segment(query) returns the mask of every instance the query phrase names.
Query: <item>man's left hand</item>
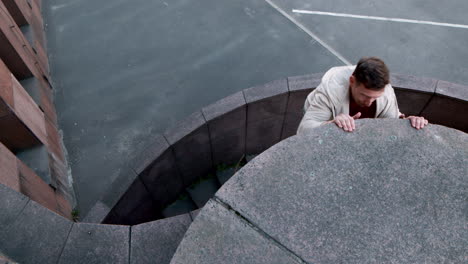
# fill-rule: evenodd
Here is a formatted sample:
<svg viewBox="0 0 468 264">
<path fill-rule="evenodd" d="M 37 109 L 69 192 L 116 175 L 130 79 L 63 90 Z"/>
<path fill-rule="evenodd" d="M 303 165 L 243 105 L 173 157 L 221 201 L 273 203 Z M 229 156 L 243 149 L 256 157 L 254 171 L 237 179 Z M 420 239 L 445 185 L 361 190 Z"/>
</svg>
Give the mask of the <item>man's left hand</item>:
<svg viewBox="0 0 468 264">
<path fill-rule="evenodd" d="M 410 120 L 412 127 L 413 127 L 419 130 L 420 129 L 424 128 L 428 123 L 428 119 L 427 121 L 424 117 L 412 116 L 410 116 L 406 118 L 406 119 Z"/>
</svg>

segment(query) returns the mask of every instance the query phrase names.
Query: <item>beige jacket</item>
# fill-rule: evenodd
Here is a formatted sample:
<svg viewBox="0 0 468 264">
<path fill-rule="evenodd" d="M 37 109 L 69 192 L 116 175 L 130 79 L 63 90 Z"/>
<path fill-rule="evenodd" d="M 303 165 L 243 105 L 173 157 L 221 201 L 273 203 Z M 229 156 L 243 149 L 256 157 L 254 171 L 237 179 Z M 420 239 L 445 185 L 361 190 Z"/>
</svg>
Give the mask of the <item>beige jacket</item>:
<svg viewBox="0 0 468 264">
<path fill-rule="evenodd" d="M 304 106 L 304 116 L 298 128 L 297 134 L 307 133 L 311 129 L 317 127 L 328 121 L 332 120 L 338 115 L 342 113 L 349 115 L 350 94 L 349 91 L 349 78 L 352 74 L 356 66 L 342 66 L 332 68 L 325 73 L 319 86 L 307 96 Z M 389 83 L 385 88 L 385 93 L 376 100 L 376 118 L 399 118 L 399 111 L 395 94 L 392 87 Z"/>
</svg>

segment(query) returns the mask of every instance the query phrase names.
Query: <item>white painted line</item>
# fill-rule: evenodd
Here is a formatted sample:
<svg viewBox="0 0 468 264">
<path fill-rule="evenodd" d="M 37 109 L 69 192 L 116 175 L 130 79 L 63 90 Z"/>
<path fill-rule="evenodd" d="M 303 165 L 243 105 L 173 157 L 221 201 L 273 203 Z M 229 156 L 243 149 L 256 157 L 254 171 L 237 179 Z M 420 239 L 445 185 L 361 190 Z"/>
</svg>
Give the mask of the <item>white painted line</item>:
<svg viewBox="0 0 468 264">
<path fill-rule="evenodd" d="M 269 0 L 265 0 L 266 2 L 288 19 L 305 32 L 316 41 L 319 43 L 331 53 L 335 56 L 346 65 L 353 65 L 339 53 L 308 29 L 297 21 L 271 1 Z"/>
<path fill-rule="evenodd" d="M 380 17 L 374 16 L 357 15 L 342 13 L 325 12 L 319 11 L 315 11 L 301 10 L 293 9 L 292 12 L 294 13 L 309 14 L 322 15 L 340 17 L 354 18 L 371 20 L 388 21 L 405 23 L 422 24 L 428 25 L 439 26 L 458 28 L 468 29 L 468 25 L 459 24 L 445 23 L 436 22 L 430 21 L 416 20 L 397 18 Z"/>
</svg>

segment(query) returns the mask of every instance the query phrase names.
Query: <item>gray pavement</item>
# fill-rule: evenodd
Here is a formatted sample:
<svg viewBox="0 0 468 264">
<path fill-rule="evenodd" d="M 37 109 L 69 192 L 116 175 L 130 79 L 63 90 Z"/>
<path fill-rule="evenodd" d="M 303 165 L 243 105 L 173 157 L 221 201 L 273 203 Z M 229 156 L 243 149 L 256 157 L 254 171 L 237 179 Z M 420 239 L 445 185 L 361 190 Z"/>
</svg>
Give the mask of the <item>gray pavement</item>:
<svg viewBox="0 0 468 264">
<path fill-rule="evenodd" d="M 393 22 L 318 15 L 293 13 L 293 9 L 351 14 L 358 15 L 396 18 L 468 25 L 468 18 L 466 14 L 468 7 L 468 1 L 451 1 L 442 3 L 436 0 L 390 1 L 360 0 L 356 1 L 336 0 L 329 1 L 323 0 L 270 0 L 276 5 L 316 35 L 323 41 L 353 64 L 363 56 L 377 56 L 382 58 L 388 65 L 391 71 L 401 73 L 444 80 L 461 84 L 468 85 L 468 50 L 465 45 L 468 41 L 468 28 L 454 28 L 428 25 Z"/>
<path fill-rule="evenodd" d="M 191 113 L 213 102 L 243 89 L 283 77 L 325 71 L 330 67 L 344 64 L 337 57 L 263 0 L 248 1 L 208 0 L 200 1 L 180 0 L 168 1 L 126 0 L 106 1 L 79 0 L 71 2 L 60 0 L 44 0 L 43 8 L 52 78 L 60 127 L 63 131 L 65 144 L 68 152 L 80 214 L 84 216 L 119 173 L 125 162 L 137 154 L 155 133 L 159 133 Z M 468 55 L 462 44 L 467 42 L 468 31 L 415 25 L 411 26 L 336 18 L 291 14 L 298 20 L 353 63 L 362 55 L 376 55 L 386 59 L 392 71 L 438 78 L 464 84 L 468 83 L 466 63 Z M 346 1 L 306 1 L 279 1 L 273 1 L 287 12 L 294 8 L 301 9 L 311 8 L 329 11 L 388 16 L 388 11 L 392 9 L 392 16 L 408 15 L 414 18 L 456 23 L 468 23 L 463 15 L 466 4 L 462 0 L 453 5 L 422 1 L 407 3 L 401 0 L 388 6 L 374 1 L 362 1 L 352 6 Z"/>
</svg>

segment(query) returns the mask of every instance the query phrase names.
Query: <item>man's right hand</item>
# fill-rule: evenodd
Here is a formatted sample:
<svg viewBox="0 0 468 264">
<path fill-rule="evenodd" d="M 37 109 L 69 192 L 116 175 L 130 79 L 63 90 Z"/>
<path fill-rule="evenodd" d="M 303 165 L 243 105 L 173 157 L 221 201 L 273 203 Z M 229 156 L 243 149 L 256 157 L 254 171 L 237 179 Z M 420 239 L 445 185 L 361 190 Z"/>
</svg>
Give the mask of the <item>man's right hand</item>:
<svg viewBox="0 0 468 264">
<path fill-rule="evenodd" d="M 355 124 L 354 120 L 360 118 L 361 114 L 359 111 L 358 113 L 353 116 L 349 116 L 349 115 L 343 113 L 336 116 L 332 123 L 334 123 L 339 127 L 343 129 L 344 131 L 351 132 L 355 129 Z"/>
</svg>

